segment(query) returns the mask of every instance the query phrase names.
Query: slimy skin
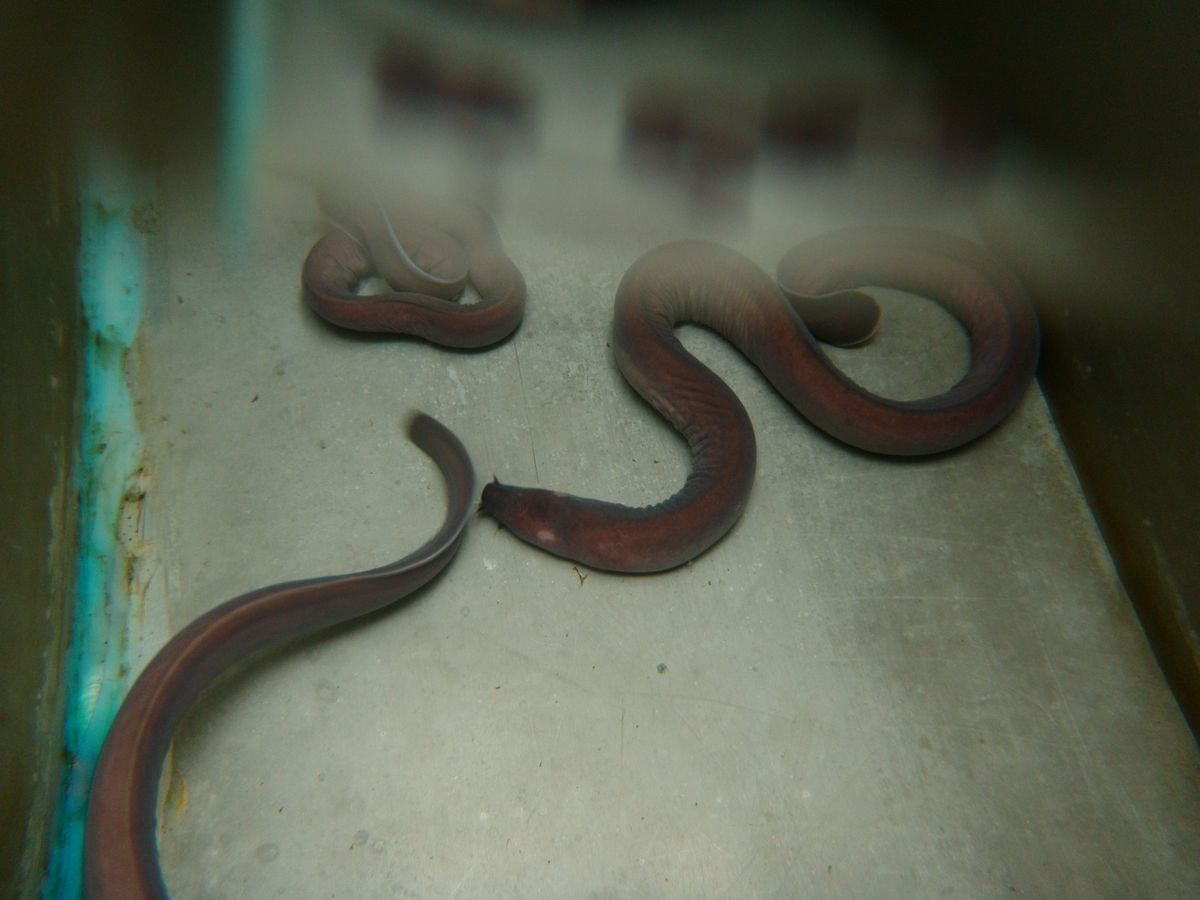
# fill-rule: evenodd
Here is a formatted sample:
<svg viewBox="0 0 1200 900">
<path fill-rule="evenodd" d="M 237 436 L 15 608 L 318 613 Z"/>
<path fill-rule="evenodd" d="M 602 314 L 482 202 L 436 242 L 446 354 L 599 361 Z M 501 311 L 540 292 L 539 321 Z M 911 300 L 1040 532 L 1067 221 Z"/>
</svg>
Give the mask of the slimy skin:
<svg viewBox="0 0 1200 900">
<path fill-rule="evenodd" d="M 119 710 L 103 746 L 92 783 L 85 832 L 85 893 L 89 900 L 142 900 L 167 897 L 156 846 L 156 809 L 160 773 L 173 731 L 202 691 L 232 664 L 255 652 L 384 608 L 417 590 L 437 576 L 456 554 L 474 495 L 474 473 L 468 453 L 452 432 L 430 417 L 418 414 L 411 421 L 409 434 L 414 443 L 436 462 L 447 484 L 447 513 L 440 530 L 420 548 L 390 565 L 359 573 L 289 582 L 256 590 L 226 602 L 193 621 L 163 647 L 139 676 Z"/>
<path fill-rule="evenodd" d="M 695 323 L 719 332 L 750 359 L 798 412 L 832 437 L 868 452 L 906 457 L 937 453 L 965 445 L 993 428 L 1013 410 L 1032 380 L 1039 350 L 1039 330 L 1033 310 L 1016 280 L 979 247 L 965 240 L 923 230 L 894 228 L 865 228 L 832 233 L 795 247 L 780 262 L 777 287 L 751 260 L 721 245 L 694 241 L 673 242 L 646 253 L 626 273 L 616 293 L 612 343 L 616 364 L 630 385 L 683 435 L 692 453 L 692 470 L 681 490 L 656 506 L 635 508 L 562 493 L 491 482 L 484 489 L 480 509 L 521 539 L 554 554 L 599 569 L 637 574 L 672 569 L 700 555 L 727 533 L 744 510 L 755 474 L 756 446 L 750 419 L 734 392 L 684 348 L 673 331 L 678 324 Z M 945 393 L 914 401 L 897 401 L 874 394 L 849 379 L 827 357 L 801 315 L 811 315 L 820 337 L 853 344 L 869 334 L 867 301 L 852 289 L 868 286 L 896 288 L 935 300 L 962 324 L 970 341 L 970 365 L 962 379 Z M 788 298 L 831 295 L 833 299 L 789 302 Z"/>
</svg>

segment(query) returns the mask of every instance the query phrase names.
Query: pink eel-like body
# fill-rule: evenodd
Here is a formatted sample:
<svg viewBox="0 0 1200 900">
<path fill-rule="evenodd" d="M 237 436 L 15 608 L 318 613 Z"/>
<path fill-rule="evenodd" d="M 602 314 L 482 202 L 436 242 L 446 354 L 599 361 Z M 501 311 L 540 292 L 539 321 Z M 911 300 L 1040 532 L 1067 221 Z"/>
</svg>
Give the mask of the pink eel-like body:
<svg viewBox="0 0 1200 900">
<path fill-rule="evenodd" d="M 617 290 L 611 343 L 617 365 L 629 384 L 685 437 L 692 453 L 692 470 L 681 490 L 659 504 L 638 508 L 538 488 L 509 486 L 496 480 L 484 487 L 481 509 L 523 541 L 596 569 L 637 574 L 668 570 L 696 558 L 729 531 L 747 503 L 757 464 L 754 432 L 745 409 L 727 385 L 683 347 L 673 331 L 678 324 L 695 323 L 720 333 L 750 359 L 799 413 L 834 438 L 872 453 L 906 456 L 940 453 L 970 442 L 996 426 L 1018 403 L 1033 378 L 1039 350 L 1039 331 L 1034 311 L 1016 280 L 982 249 L 967 240 L 911 228 L 863 228 L 831 233 L 797 246 L 781 260 L 777 285 L 749 259 L 726 247 L 692 240 L 666 244 L 645 254 L 628 270 Z M 914 401 L 891 400 L 868 391 L 844 375 L 823 352 L 813 334 L 831 343 L 853 343 L 868 337 L 874 321 L 856 289 L 870 286 L 895 288 L 933 299 L 960 321 L 970 340 L 970 364 L 960 381 L 944 393 Z"/>
</svg>

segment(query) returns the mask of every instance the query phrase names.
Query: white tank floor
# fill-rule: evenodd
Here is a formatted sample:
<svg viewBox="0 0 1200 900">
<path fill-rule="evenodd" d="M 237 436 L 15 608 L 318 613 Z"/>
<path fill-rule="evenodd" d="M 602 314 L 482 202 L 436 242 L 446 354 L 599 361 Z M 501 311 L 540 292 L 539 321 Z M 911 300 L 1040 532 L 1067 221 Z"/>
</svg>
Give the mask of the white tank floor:
<svg viewBox="0 0 1200 900">
<path fill-rule="evenodd" d="M 591 572 L 523 545 L 485 519 L 472 520 L 458 557 L 442 577 L 404 606 L 252 661 L 208 694 L 179 731 L 159 846 L 173 897 L 314 897 L 1195 896 L 1200 889 L 1200 758 L 1117 578 L 1038 390 L 994 434 L 959 452 L 928 461 L 893 461 L 847 451 L 802 420 L 738 353 L 707 332 L 686 329 L 684 342 L 731 384 L 750 412 L 759 442 L 758 476 L 745 516 L 722 542 L 687 568 L 648 578 Z M 697 221 L 607 174 L 581 178 L 552 154 L 524 162 L 500 180 L 499 232 L 530 287 L 527 319 L 515 339 L 489 352 L 462 355 L 411 340 L 355 337 L 317 320 L 299 299 L 299 267 L 321 228 L 310 190 L 298 182 L 270 177 L 238 260 L 225 257 L 197 182 L 181 169 L 163 172 L 151 289 L 137 371 L 148 462 L 146 650 L 211 606 L 259 585 L 380 565 L 414 549 L 438 526 L 444 501 L 436 469 L 403 436 L 406 414 L 423 409 L 458 432 L 480 476 L 644 505 L 674 492 L 688 471 L 685 446 L 621 381 L 606 346 L 614 288 L 639 254 L 676 236 L 717 237 L 771 270 L 794 241 L 868 216 L 854 190 L 756 171 L 744 220 Z M 874 344 L 835 356 L 856 379 L 891 396 L 920 396 L 953 383 L 966 360 L 961 331 L 933 306 L 884 293 L 885 321 Z M 970 201 L 904 205 L 890 218 L 972 234 Z"/>
</svg>

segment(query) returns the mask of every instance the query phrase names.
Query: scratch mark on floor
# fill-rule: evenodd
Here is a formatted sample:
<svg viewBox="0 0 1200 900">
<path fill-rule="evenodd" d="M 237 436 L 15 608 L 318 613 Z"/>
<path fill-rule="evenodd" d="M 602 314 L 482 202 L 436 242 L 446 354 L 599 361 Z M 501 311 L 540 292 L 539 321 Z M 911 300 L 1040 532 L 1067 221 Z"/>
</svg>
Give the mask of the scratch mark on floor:
<svg viewBox="0 0 1200 900">
<path fill-rule="evenodd" d="M 513 350 L 518 374 L 518 380 L 521 391 L 522 401 L 529 440 L 535 483 L 540 484 L 540 479 L 536 455 L 536 450 L 533 439 L 533 430 L 530 416 L 528 400 L 518 350 L 514 344 Z"/>
<path fill-rule="evenodd" d="M 459 881 L 451 891 L 449 896 L 453 898 L 460 895 L 464 886 L 473 874 L 479 861 L 477 856 L 471 862 Z"/>
<path fill-rule="evenodd" d="M 534 658 L 510 646 L 501 644 L 496 648 L 522 661 L 534 671 L 540 672 L 589 696 L 598 697 L 604 702 L 614 705 L 610 700 L 600 693 L 577 680 L 573 679 L 554 669 L 538 663 Z"/>
<path fill-rule="evenodd" d="M 673 692 L 642 691 L 640 692 L 633 692 L 633 696 L 645 697 L 652 699 L 663 699 L 680 700 L 721 706 L 752 714 L 773 718 L 795 724 L 799 721 L 797 718 L 775 711 L 759 708 L 717 698 Z"/>
<path fill-rule="evenodd" d="M 619 760 L 622 767 L 624 766 L 625 728 L 625 722 L 626 708 L 623 694 L 621 700 L 620 734 Z"/>
</svg>

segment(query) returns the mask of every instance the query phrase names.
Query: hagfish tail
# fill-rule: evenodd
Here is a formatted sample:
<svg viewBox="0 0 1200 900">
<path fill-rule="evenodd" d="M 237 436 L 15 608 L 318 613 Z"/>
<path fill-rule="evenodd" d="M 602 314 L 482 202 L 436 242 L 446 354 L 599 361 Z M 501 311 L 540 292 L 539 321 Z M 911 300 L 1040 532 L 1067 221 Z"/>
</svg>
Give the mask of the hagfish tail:
<svg viewBox="0 0 1200 900">
<path fill-rule="evenodd" d="M 159 865 L 156 840 L 156 806 L 160 773 L 172 733 L 203 689 L 235 662 L 252 653 L 386 607 L 417 590 L 438 575 L 455 555 L 474 495 L 474 473 L 468 453 L 453 433 L 430 417 L 418 414 L 410 423 L 409 434 L 414 443 L 437 463 L 447 487 L 447 512 L 440 530 L 419 549 L 390 565 L 359 573 L 284 583 L 256 590 L 231 600 L 194 620 L 164 646 L 138 677 L 117 714 L 102 749 L 93 780 L 85 831 L 85 893 L 92 900 L 139 900 L 168 896 Z"/>
</svg>

